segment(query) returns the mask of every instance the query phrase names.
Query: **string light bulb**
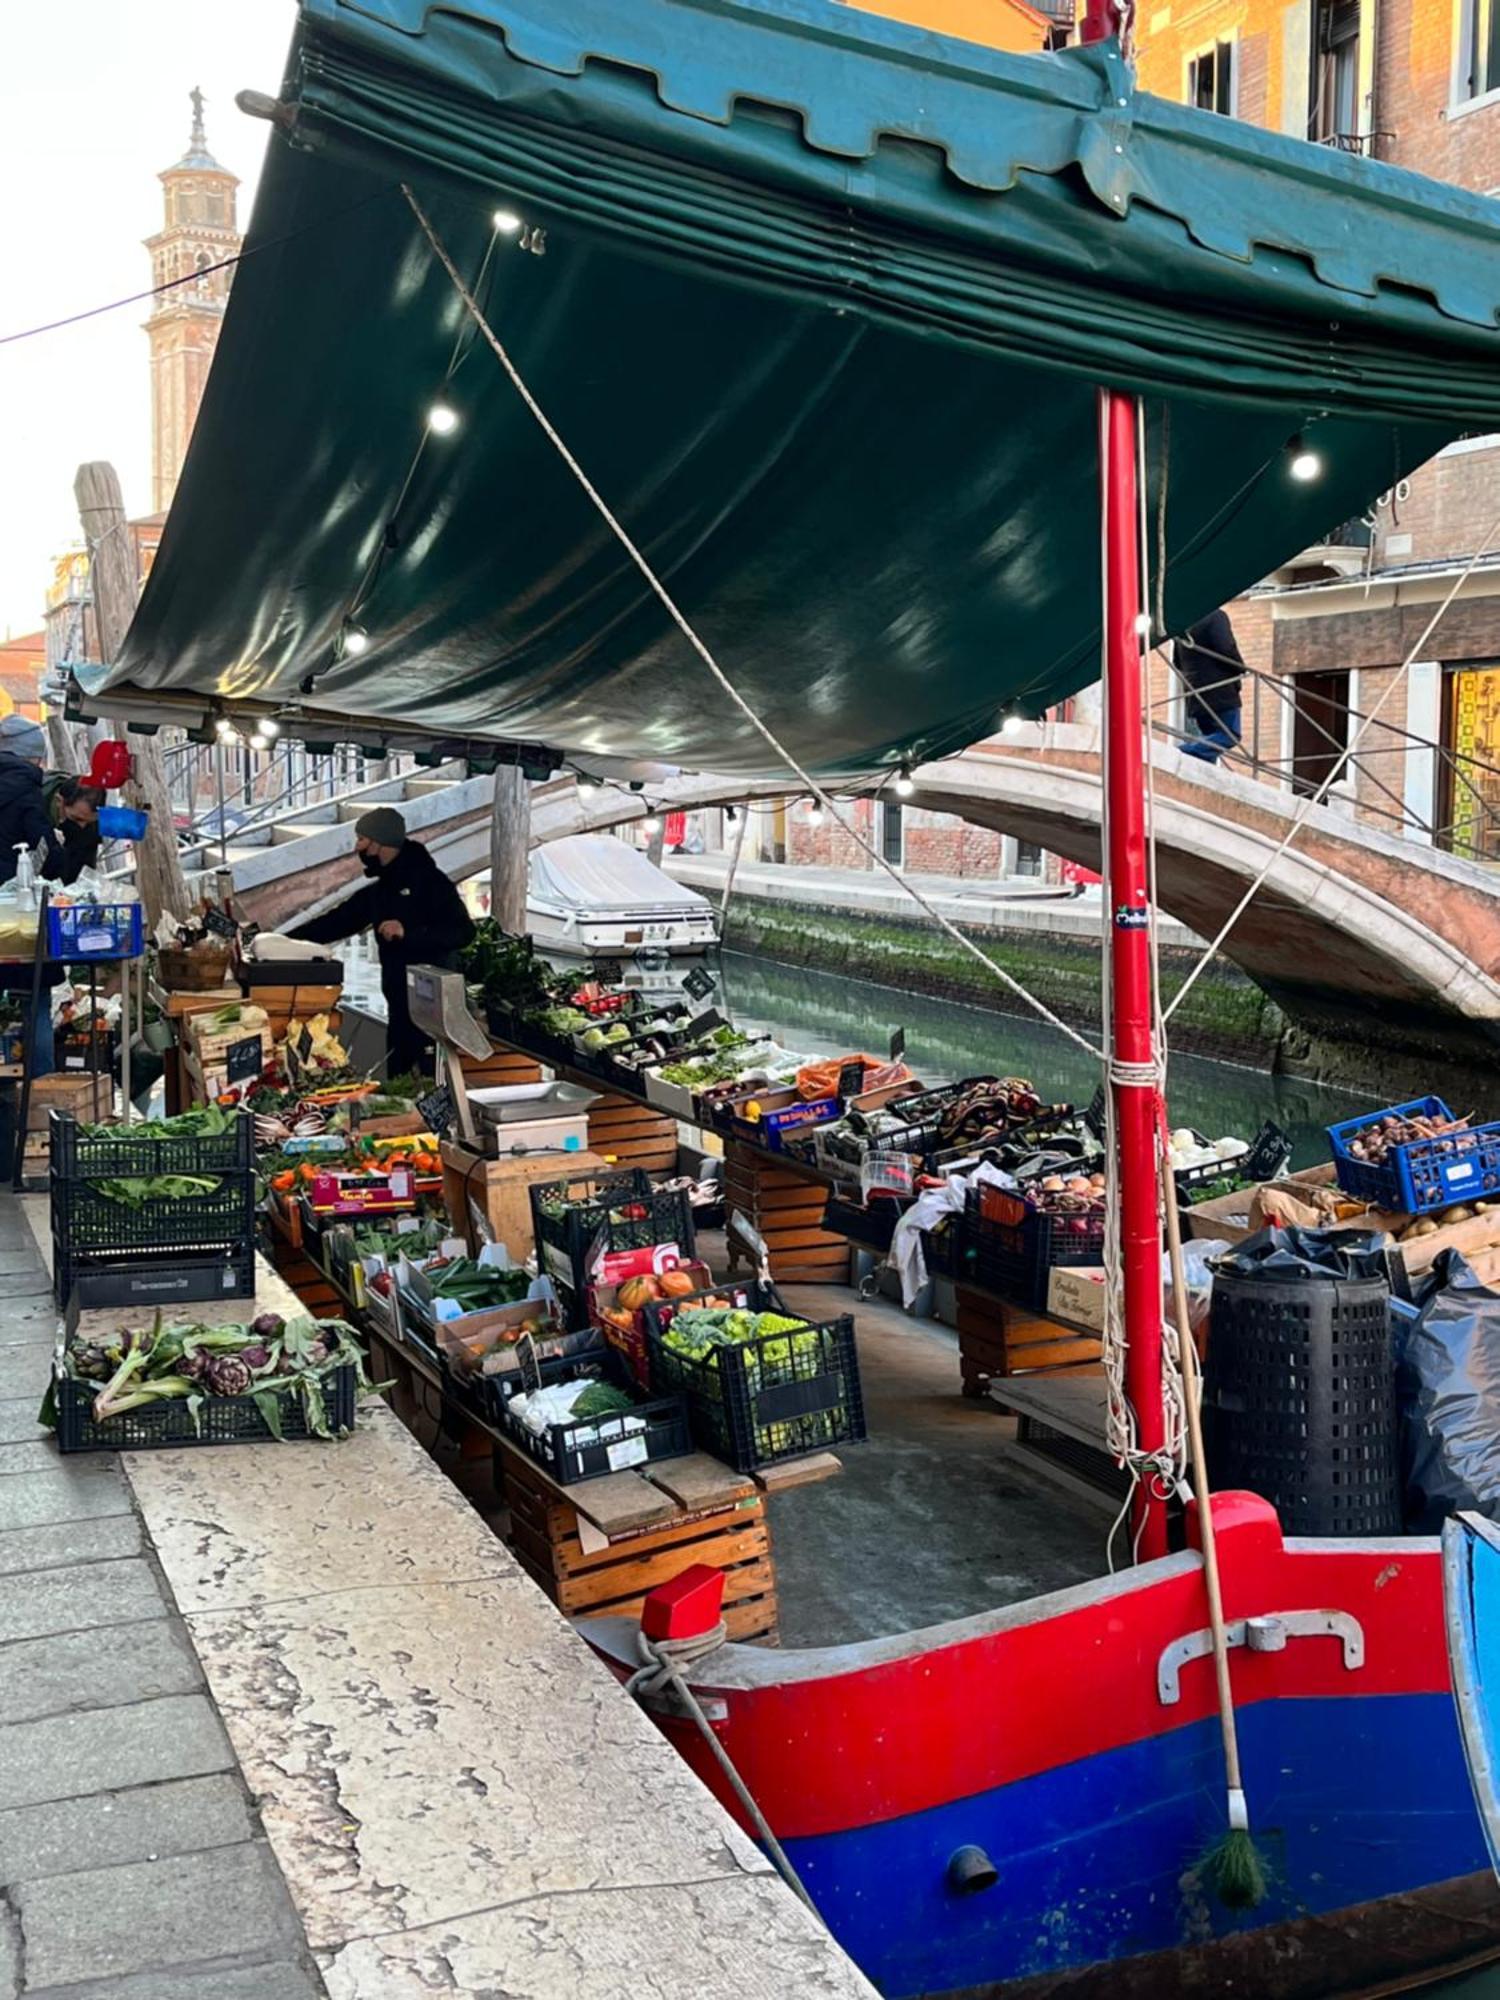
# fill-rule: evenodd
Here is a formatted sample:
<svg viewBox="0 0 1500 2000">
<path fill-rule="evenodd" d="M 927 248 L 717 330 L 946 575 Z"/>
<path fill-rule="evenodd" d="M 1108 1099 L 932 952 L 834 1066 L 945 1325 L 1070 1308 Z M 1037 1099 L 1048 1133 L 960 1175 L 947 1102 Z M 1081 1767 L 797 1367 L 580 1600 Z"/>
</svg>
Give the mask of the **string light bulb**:
<svg viewBox="0 0 1500 2000">
<path fill-rule="evenodd" d="M 342 633 L 342 646 L 345 654 L 356 657 L 363 654 L 369 647 L 369 636 L 363 627 L 352 621 L 346 621 Z"/>
<path fill-rule="evenodd" d="M 220 716 L 217 720 L 215 726 L 218 737 L 223 741 L 233 740 L 237 736 L 238 732 L 232 720 L 226 716 Z"/>
<path fill-rule="evenodd" d="M 730 805 L 725 808 L 725 822 L 732 825 L 737 823 L 739 816 L 738 808 L 733 805 Z"/>
<path fill-rule="evenodd" d="M 261 751 L 267 748 L 269 740 L 261 729 L 257 728 L 249 737 L 249 745 L 252 750 Z"/>
<path fill-rule="evenodd" d="M 915 789 L 909 766 L 903 764 L 900 768 L 894 783 L 894 790 L 897 796 L 902 799 L 909 798 Z"/>
<path fill-rule="evenodd" d="M 265 718 L 257 725 L 260 733 L 267 738 L 275 738 L 279 733 L 279 725 L 274 719 Z"/>
<path fill-rule="evenodd" d="M 814 826 L 821 826 L 825 816 L 821 805 L 814 801 L 809 805 L 808 818 L 809 823 Z"/>
<path fill-rule="evenodd" d="M 578 797 L 582 802 L 590 802 L 597 798 L 600 788 L 593 780 L 580 776 L 576 782 Z"/>
<path fill-rule="evenodd" d="M 1289 475 L 1293 480 L 1303 484 L 1310 483 L 1322 476 L 1325 461 L 1319 452 L 1306 444 L 1299 432 L 1290 439 L 1287 446 Z"/>
<path fill-rule="evenodd" d="M 427 414 L 427 425 L 429 430 L 436 435 L 443 436 L 449 435 L 457 429 L 459 424 L 458 414 L 450 404 L 439 401 L 431 406 Z"/>
<path fill-rule="evenodd" d="M 522 218 L 513 211 L 505 209 L 497 209 L 492 216 L 492 227 L 498 235 L 512 236 L 518 234 L 523 227 Z"/>
<path fill-rule="evenodd" d="M 1012 736 L 1020 732 L 1025 726 L 1025 718 L 1017 712 L 1013 712 L 1006 715 L 1002 723 L 1002 731 L 1004 735 Z"/>
<path fill-rule="evenodd" d="M 649 836 L 654 836 L 661 831 L 661 820 L 653 814 L 642 821 L 643 831 Z"/>
</svg>

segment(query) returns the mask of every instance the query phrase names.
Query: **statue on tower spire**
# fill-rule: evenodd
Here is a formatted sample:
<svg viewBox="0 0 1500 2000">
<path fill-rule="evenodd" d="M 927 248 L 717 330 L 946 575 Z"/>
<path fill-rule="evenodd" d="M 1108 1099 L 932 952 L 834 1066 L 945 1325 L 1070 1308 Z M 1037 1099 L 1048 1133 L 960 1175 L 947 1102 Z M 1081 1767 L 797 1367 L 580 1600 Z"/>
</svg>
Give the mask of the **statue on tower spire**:
<svg viewBox="0 0 1500 2000">
<path fill-rule="evenodd" d="M 195 86 L 190 93 L 190 99 L 193 109 L 193 124 L 190 145 L 193 150 L 206 150 L 206 139 L 203 121 L 204 97 L 200 87 Z"/>
</svg>

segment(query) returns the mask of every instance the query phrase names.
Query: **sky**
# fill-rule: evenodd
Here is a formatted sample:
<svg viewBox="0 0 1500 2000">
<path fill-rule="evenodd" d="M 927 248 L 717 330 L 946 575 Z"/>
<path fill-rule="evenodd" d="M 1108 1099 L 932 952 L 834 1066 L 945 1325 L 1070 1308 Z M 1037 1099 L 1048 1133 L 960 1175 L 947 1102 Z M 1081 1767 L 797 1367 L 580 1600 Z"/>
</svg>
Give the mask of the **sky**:
<svg viewBox="0 0 1500 2000">
<path fill-rule="evenodd" d="M 44 7 L 11 2 L 0 15 L 0 337 L 144 290 L 152 280 L 143 240 L 161 225 L 160 171 L 184 154 L 191 129 L 190 89 L 202 87 L 209 150 L 240 179 L 238 220 L 243 231 L 269 127 L 237 110 L 234 95 L 247 87 L 277 95 L 294 20 L 294 0 L 52 0 Z M 79 462 L 102 458 L 115 463 L 130 514 L 150 511 L 150 412 L 147 338 L 141 328 L 151 304 L 143 300 L 79 325 L 0 346 L 0 633 L 23 634 L 39 628 L 53 558 L 79 540 L 72 481 Z"/>
</svg>

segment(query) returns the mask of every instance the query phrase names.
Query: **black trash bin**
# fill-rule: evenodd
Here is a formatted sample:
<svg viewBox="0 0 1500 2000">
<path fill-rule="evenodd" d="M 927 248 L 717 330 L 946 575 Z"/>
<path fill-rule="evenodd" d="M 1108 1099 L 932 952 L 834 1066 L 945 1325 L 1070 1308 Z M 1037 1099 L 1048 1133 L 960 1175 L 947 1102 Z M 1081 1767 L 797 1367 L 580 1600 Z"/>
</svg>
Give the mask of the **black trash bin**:
<svg viewBox="0 0 1500 2000">
<path fill-rule="evenodd" d="M 1402 1504 L 1391 1309 L 1391 1253 L 1381 1237 L 1362 1231 L 1264 1230 L 1216 1261 L 1203 1394 L 1204 1433 L 1210 1478 L 1217 1489 L 1246 1488 L 1275 1505 L 1284 1533 L 1330 1537 L 1387 1536 L 1402 1531 Z"/>
</svg>

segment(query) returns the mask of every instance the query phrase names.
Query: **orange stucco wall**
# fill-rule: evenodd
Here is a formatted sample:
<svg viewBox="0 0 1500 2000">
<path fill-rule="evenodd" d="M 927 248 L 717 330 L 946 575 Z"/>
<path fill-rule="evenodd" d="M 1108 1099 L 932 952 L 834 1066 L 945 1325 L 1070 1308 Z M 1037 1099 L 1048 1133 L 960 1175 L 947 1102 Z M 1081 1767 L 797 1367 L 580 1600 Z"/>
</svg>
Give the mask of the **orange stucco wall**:
<svg viewBox="0 0 1500 2000">
<path fill-rule="evenodd" d="M 1049 24 L 1028 8 L 1011 5 L 1009 0 L 845 0 L 845 4 L 970 42 L 1012 53 L 1032 53 L 1044 48 Z"/>
</svg>

